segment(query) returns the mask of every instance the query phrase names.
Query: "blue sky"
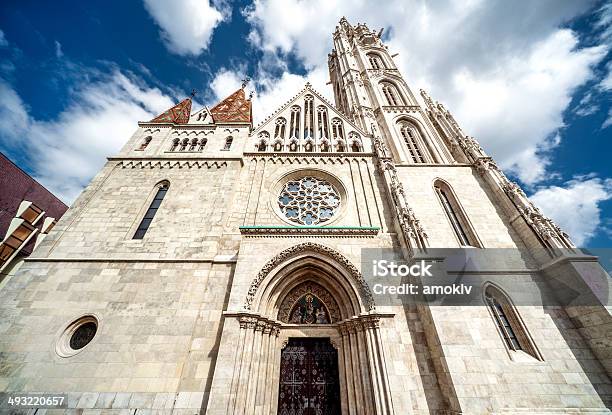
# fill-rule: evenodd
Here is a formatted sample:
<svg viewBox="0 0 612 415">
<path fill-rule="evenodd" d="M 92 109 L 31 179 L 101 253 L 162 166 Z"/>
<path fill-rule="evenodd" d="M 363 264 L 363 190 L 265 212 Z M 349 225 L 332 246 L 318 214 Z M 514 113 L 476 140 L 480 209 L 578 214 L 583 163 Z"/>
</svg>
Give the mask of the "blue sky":
<svg viewBox="0 0 612 415">
<path fill-rule="evenodd" d="M 612 246 L 612 111 L 612 5 L 601 2 L 552 0 L 508 2 L 478 1 L 387 1 L 384 8 L 377 2 L 265 0 L 235 2 L 186 0 L 129 2 L 2 2 L 0 21 L 0 150 L 70 204 L 103 164 L 106 156 L 115 153 L 134 131 L 138 120 L 148 120 L 197 88 L 196 105 L 211 104 L 233 91 L 248 74 L 253 80 L 249 86 L 254 92 L 254 114 L 257 122 L 296 93 L 307 80 L 328 98 L 326 58 L 331 48 L 331 33 L 343 14 L 353 23 L 366 22 L 372 28 L 385 28 L 384 37 L 415 95 L 421 87 L 450 109 L 468 134 L 474 135 L 512 178 L 520 182 L 542 210 L 566 229 L 578 244 L 596 247 Z"/>
</svg>

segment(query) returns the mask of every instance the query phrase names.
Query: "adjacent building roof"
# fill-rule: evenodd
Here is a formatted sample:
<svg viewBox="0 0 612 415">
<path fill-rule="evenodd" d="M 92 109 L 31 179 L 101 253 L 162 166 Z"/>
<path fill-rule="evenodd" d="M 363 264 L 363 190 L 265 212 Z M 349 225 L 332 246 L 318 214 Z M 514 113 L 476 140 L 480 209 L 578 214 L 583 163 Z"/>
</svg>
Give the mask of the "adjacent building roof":
<svg viewBox="0 0 612 415">
<path fill-rule="evenodd" d="M 188 124 L 191 112 L 192 102 L 191 98 L 187 98 L 181 102 L 158 116 L 149 122 L 163 123 Z"/>
</svg>

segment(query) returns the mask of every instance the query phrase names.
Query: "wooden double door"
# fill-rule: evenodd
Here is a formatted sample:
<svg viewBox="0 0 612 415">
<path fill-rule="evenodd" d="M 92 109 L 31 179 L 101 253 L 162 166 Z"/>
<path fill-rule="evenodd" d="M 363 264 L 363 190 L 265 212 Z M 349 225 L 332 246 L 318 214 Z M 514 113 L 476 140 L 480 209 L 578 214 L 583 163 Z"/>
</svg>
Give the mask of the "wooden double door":
<svg viewBox="0 0 612 415">
<path fill-rule="evenodd" d="M 278 405 L 278 415 L 339 415 L 341 412 L 339 386 L 338 361 L 338 354 L 328 338 L 290 338 L 286 346 L 281 352 L 280 381 Z"/>
</svg>

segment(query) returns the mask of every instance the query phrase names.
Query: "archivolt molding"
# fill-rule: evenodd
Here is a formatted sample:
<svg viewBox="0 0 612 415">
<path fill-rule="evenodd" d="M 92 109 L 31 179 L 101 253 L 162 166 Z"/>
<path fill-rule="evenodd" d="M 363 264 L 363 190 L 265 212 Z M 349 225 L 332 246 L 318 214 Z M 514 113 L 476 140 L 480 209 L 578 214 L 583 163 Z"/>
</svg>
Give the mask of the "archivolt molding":
<svg viewBox="0 0 612 415">
<path fill-rule="evenodd" d="M 352 277 L 358 285 L 361 296 L 367 311 L 373 311 L 375 308 L 374 298 L 370 289 L 359 270 L 346 258 L 336 251 L 326 246 L 311 242 L 306 242 L 286 249 L 267 262 L 252 282 L 248 291 L 244 307 L 247 310 L 251 310 L 252 304 L 258 289 L 262 282 L 271 271 L 277 266 L 283 262 L 304 252 L 313 252 L 322 254 L 332 258 L 340 264 Z"/>
<path fill-rule="evenodd" d="M 148 168 L 152 169 L 157 168 L 161 169 L 186 168 L 206 168 L 208 169 L 215 168 L 219 169 L 223 167 L 227 167 L 228 163 L 225 161 L 213 161 L 191 160 L 174 160 L 154 161 L 156 160 L 138 161 L 134 160 L 132 161 L 120 161 L 118 164 L 119 167 L 125 169 L 144 169 Z"/>
</svg>

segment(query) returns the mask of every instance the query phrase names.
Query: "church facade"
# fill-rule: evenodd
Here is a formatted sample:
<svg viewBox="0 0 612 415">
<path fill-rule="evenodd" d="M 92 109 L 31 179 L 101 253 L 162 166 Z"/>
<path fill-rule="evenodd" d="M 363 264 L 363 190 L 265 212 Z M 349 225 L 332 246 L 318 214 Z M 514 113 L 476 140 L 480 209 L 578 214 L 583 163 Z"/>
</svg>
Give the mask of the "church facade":
<svg viewBox="0 0 612 415">
<path fill-rule="evenodd" d="M 0 292 L 0 392 L 67 394 L 67 405 L 57 413 L 83 408 L 83 413 L 264 414 L 298 415 L 321 414 L 605 414 L 612 403 L 612 320 L 606 304 L 583 306 L 532 306 L 515 304 L 507 289 L 508 282 L 520 280 L 528 290 L 548 294 L 551 275 L 587 276 L 603 272 L 596 258 L 578 253 L 568 236 L 534 206 L 517 185 L 509 180 L 473 138 L 466 135 L 449 112 L 423 92 L 417 101 L 378 34 L 362 23 L 354 26 L 342 18 L 333 35 L 334 48 L 328 57 L 335 106 L 309 84 L 257 126 L 252 125 L 251 102 L 243 87 L 213 107 L 192 112 L 189 98 L 149 122 L 142 122 L 119 153 L 111 157 L 40 246 Z M 507 263 L 479 271 L 487 276 L 480 306 L 435 307 L 424 304 L 381 304 L 363 274 L 362 257 L 366 250 L 390 250 L 410 262 L 433 248 L 506 249 L 521 253 L 523 261 L 508 268 Z"/>
</svg>

